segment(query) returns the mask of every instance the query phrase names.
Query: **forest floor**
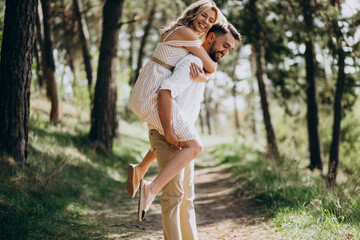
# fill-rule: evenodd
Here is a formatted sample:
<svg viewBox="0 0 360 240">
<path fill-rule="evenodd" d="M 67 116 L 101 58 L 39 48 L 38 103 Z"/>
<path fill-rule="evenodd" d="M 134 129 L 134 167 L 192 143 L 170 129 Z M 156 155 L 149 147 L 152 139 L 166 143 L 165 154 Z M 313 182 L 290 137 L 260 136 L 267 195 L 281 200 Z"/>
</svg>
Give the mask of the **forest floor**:
<svg viewBox="0 0 360 240">
<path fill-rule="evenodd" d="M 70 238 L 93 239 L 163 239 L 161 218 L 160 193 L 155 200 L 144 222 L 137 222 L 137 212 L 138 194 L 133 200 L 127 195 L 125 186 L 128 162 L 132 162 L 135 160 L 126 157 L 126 151 L 144 152 L 148 146 L 146 128 L 139 124 L 129 125 L 123 121 L 120 128 L 122 139 L 120 145 L 122 146 L 124 157 L 117 158 L 117 153 L 105 155 L 97 154 L 93 151 L 87 152 L 88 144 L 72 133 L 73 126 L 82 127 L 78 124 L 71 125 L 70 121 L 76 111 L 70 106 L 63 107 L 69 122 L 62 126 L 48 126 L 44 123 L 38 124 L 42 116 L 49 111 L 50 106 L 39 100 L 33 102 L 33 109 L 38 110 L 34 113 L 38 123 L 33 126 L 33 139 L 39 135 L 40 142 L 34 140 L 32 144 L 34 149 L 53 149 L 52 145 L 60 151 L 55 153 L 56 158 L 68 160 L 69 167 L 54 179 L 54 189 L 69 181 L 78 189 L 80 193 L 78 200 L 72 199 L 66 202 L 65 212 L 71 214 L 69 218 L 60 217 L 61 221 L 68 226 L 64 230 L 59 229 L 58 237 L 62 239 L 60 231 L 65 231 Z M 205 150 L 195 162 L 195 207 L 199 239 L 276 239 L 276 233 L 266 222 L 268 213 L 263 206 L 257 205 L 255 197 L 248 194 L 244 194 L 239 183 L 234 177 L 229 166 L 219 165 L 220 160 L 215 155 L 213 151 L 220 144 L 234 141 L 232 137 L 210 136 L 204 136 Z M 153 178 L 157 173 L 156 163 L 153 163 L 146 176 L 148 180 Z M 34 160 L 42 159 L 44 163 L 48 162 L 48 156 L 34 155 Z M 90 165 L 75 164 L 77 157 L 82 161 L 89 159 Z M 62 156 L 63 152 L 71 154 L 72 158 L 67 155 Z M 44 227 L 44 235 L 38 236 L 49 236 Z M 34 204 L 30 203 L 30 210 Z M 48 214 L 44 212 L 45 218 Z"/>
<path fill-rule="evenodd" d="M 197 223 L 199 239 L 213 240 L 224 239 L 277 239 L 277 234 L 266 225 L 266 212 L 256 204 L 254 198 L 245 197 L 241 194 L 230 170 L 218 165 L 216 160 L 204 163 L 206 160 L 200 160 L 201 165 L 197 164 L 195 171 L 195 190 L 196 194 L 195 205 Z M 137 217 L 137 208 L 138 194 L 134 199 L 130 199 L 127 195 L 124 188 L 118 195 L 120 199 L 112 202 L 120 202 L 120 210 L 113 206 L 113 211 L 110 211 L 106 221 L 117 213 L 121 213 L 121 217 L 114 225 L 110 224 L 109 227 L 113 229 L 109 232 L 118 232 L 107 237 L 117 239 L 163 239 L 161 220 L 160 195 L 158 195 L 144 221 L 139 223 L 136 219 Z M 202 158 L 212 159 L 209 150 Z M 98 207 L 105 209 L 112 209 L 105 203 Z M 155 173 L 154 168 L 151 172 Z"/>
<path fill-rule="evenodd" d="M 146 125 L 136 122 L 129 123 L 122 121 L 120 125 L 120 137 L 115 141 L 112 153 L 105 151 L 98 145 L 88 141 L 89 121 L 88 114 L 81 115 L 75 107 L 64 106 L 66 121 L 55 126 L 47 122 L 50 106 L 40 101 L 33 101 L 29 138 L 29 156 L 30 168 L 20 168 L 11 162 L 11 158 L 0 155 L 0 227 L 0 239 L 163 239 L 161 219 L 160 194 L 156 198 L 150 209 L 144 222 L 137 222 L 137 210 L 138 196 L 131 200 L 126 192 L 127 165 L 140 160 L 149 147 Z M 354 174 L 347 183 L 342 185 L 337 189 L 330 190 L 326 187 L 321 174 L 312 172 L 306 168 L 300 166 L 300 161 L 286 156 L 280 165 L 268 160 L 262 146 L 248 138 L 244 139 L 229 135 L 203 136 L 205 150 L 195 162 L 195 208 L 199 238 L 204 240 L 239 239 L 257 240 L 262 239 L 312 239 L 316 240 L 331 239 L 347 240 L 360 239 L 360 201 L 359 174 Z M 156 163 L 152 164 L 146 176 L 147 181 L 151 179 L 158 173 Z"/>
</svg>

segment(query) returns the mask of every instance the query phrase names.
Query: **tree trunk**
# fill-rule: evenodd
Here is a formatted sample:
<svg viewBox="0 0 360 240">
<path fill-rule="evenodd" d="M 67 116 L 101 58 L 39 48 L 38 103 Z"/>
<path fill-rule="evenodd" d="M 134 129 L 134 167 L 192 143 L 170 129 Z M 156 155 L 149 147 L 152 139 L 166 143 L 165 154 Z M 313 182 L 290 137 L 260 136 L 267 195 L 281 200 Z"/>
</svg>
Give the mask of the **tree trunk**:
<svg viewBox="0 0 360 240">
<path fill-rule="evenodd" d="M 199 117 L 200 121 L 201 133 L 204 134 L 205 134 L 204 127 L 204 121 L 202 111 L 203 113 L 203 108 L 200 109 Z"/>
<path fill-rule="evenodd" d="M 271 117 L 269 109 L 269 102 L 267 94 L 266 84 L 267 80 L 267 75 L 265 71 L 265 54 L 263 34 L 259 21 L 258 14 L 256 6 L 256 0 L 250 0 L 248 6 L 249 4 L 249 11 L 253 18 L 256 37 L 254 38 L 256 39 L 253 45 L 253 50 L 255 53 L 256 73 L 261 101 L 261 105 L 267 137 L 268 152 L 270 157 L 274 159 L 275 161 L 279 161 L 279 155 L 277 146 L 275 133 L 272 124 Z"/>
<path fill-rule="evenodd" d="M 234 82 L 234 86 L 232 88 L 232 93 L 234 101 L 234 110 L 235 124 L 236 130 L 239 135 L 240 133 L 240 123 L 239 119 L 237 106 L 236 99 L 236 85 Z"/>
<path fill-rule="evenodd" d="M 79 30 L 80 38 L 82 46 L 83 55 L 85 67 L 86 72 L 88 81 L 88 87 L 90 99 L 93 99 L 91 88 L 92 86 L 93 78 L 91 60 L 91 55 L 89 49 L 89 34 L 85 18 L 82 12 L 83 11 L 82 7 L 82 3 L 81 0 L 73 0 L 73 4 L 74 6 L 75 12 L 79 26 Z"/>
<path fill-rule="evenodd" d="M 236 75 L 236 64 L 234 64 L 230 76 L 233 81 L 234 84 L 232 89 L 232 93 L 234 100 L 234 109 L 235 125 L 237 133 L 240 134 L 240 123 L 237 105 L 236 100 L 237 93 L 236 84 L 239 80 Z M 236 56 L 234 60 L 235 63 L 237 63 L 240 58 L 241 47 L 238 47 L 236 50 Z"/>
<path fill-rule="evenodd" d="M 63 34 L 63 41 L 62 39 L 63 46 L 62 46 L 65 50 L 65 56 L 64 56 L 66 63 L 70 68 L 72 72 L 73 79 L 72 86 L 73 95 L 76 96 L 78 95 L 77 90 L 77 80 L 80 79 L 80 73 L 79 66 L 78 61 L 79 63 L 78 52 L 80 47 L 81 41 L 75 40 L 76 39 L 75 35 L 77 31 L 75 28 L 75 23 L 74 14 L 72 11 L 64 10 L 62 16 L 61 15 L 62 20 Z M 66 9 L 66 0 L 62 0 L 61 8 Z"/>
<path fill-rule="evenodd" d="M 129 57 L 128 62 L 130 70 L 129 74 L 130 78 L 130 82 L 132 81 L 133 71 L 133 60 L 134 62 L 133 53 L 134 49 L 135 33 L 135 24 L 134 22 L 129 24 L 129 34 L 130 36 L 129 40 L 130 44 L 129 51 Z M 129 18 L 131 19 L 135 19 L 135 15 L 134 15 Z"/>
<path fill-rule="evenodd" d="M 327 67 L 324 67 L 323 72 L 324 70 L 324 81 L 325 87 L 321 97 L 321 103 L 324 104 L 330 104 L 331 102 L 331 100 L 330 95 L 332 94 L 330 88 L 329 80 L 328 75 L 326 68 Z M 327 57 L 323 56 L 323 66 L 326 66 L 327 65 L 326 58 Z"/>
<path fill-rule="evenodd" d="M 33 55 L 33 51 L 35 36 L 34 30 L 38 0 L 32 0 L 25 1 L 17 0 L 7 0 L 6 4 L 1 54 L 0 71 L 0 149 L 10 154 L 19 163 L 27 164 L 27 150 L 29 126 L 30 96 L 31 70 Z"/>
<path fill-rule="evenodd" d="M 217 133 L 220 126 L 219 122 L 220 122 L 219 118 L 219 114 L 221 111 L 220 103 L 216 100 L 214 100 L 215 104 L 213 105 L 215 105 L 213 111 L 211 112 L 213 121 L 213 131 L 214 129 L 213 133 L 215 134 Z"/>
<path fill-rule="evenodd" d="M 139 75 L 140 71 L 142 67 L 143 60 L 145 53 L 144 48 L 145 50 L 145 45 L 146 45 L 149 34 L 152 27 L 153 22 L 155 18 L 156 6 L 156 2 L 154 2 L 153 6 L 149 14 L 147 21 L 147 23 L 144 30 L 144 34 L 142 38 L 139 50 L 137 67 L 133 76 L 131 77 L 130 82 L 130 86 L 134 86 L 136 82 Z"/>
<path fill-rule="evenodd" d="M 256 141 L 258 141 L 258 136 L 256 120 L 256 104 L 257 106 L 255 99 L 255 90 L 253 81 L 251 81 L 250 84 L 250 91 L 248 95 L 247 96 L 247 100 L 249 108 L 250 114 L 250 125 Z M 251 70 L 253 75 L 256 76 L 256 55 L 255 57 L 253 46 L 252 48 L 252 52 L 250 56 L 250 60 Z"/>
<path fill-rule="evenodd" d="M 207 88 L 205 86 L 204 102 L 205 100 L 205 117 L 208 130 L 208 134 L 211 135 L 212 135 L 212 129 L 211 118 L 211 114 L 210 101 L 209 100 L 210 96 L 209 96 Z"/>
<path fill-rule="evenodd" d="M 107 0 L 103 8 L 103 30 L 100 48 L 99 64 L 92 111 L 91 114 L 91 127 L 89 135 L 90 139 L 94 141 L 98 141 L 108 149 L 112 149 L 113 140 L 117 134 L 118 123 L 116 102 L 117 102 L 116 70 L 117 62 L 118 38 L 121 25 L 121 19 L 123 0 Z"/>
<path fill-rule="evenodd" d="M 44 82 L 43 69 L 44 48 L 43 44 L 44 38 L 44 31 L 42 21 L 43 23 L 43 16 L 42 11 L 41 4 L 40 0 L 38 0 L 38 4 L 36 18 L 36 26 L 35 24 L 36 34 L 35 40 L 36 48 L 36 53 L 38 56 L 37 61 L 38 65 L 37 67 L 37 71 L 39 71 L 38 78 L 39 76 L 39 86 L 42 87 Z"/>
<path fill-rule="evenodd" d="M 43 80 L 41 70 L 41 54 L 38 54 L 41 52 L 40 47 L 37 40 L 37 37 L 35 37 L 34 48 L 34 55 L 36 62 L 36 69 L 37 85 L 36 90 L 42 89 L 41 88 L 43 84 Z M 34 31 L 36 36 L 36 33 L 38 30 L 35 25 L 35 29 Z"/>
<path fill-rule="evenodd" d="M 255 90 L 253 84 L 254 83 L 251 83 L 250 92 L 248 95 L 248 101 L 250 106 L 249 108 L 251 112 L 251 128 L 254 135 L 256 141 L 258 141 L 259 136 L 258 135 L 256 119 L 256 106 L 257 104 L 255 102 Z"/>
<path fill-rule="evenodd" d="M 255 42 L 254 50 L 255 48 L 256 62 L 256 75 L 258 82 L 259 91 L 261 100 L 261 106 L 263 114 L 265 129 L 266 129 L 268 149 L 269 154 L 274 160 L 279 161 L 279 155 L 277 146 L 275 133 L 272 125 L 271 116 L 269 109 L 269 104 L 266 87 L 267 77 L 266 73 L 264 72 L 265 64 L 265 56 L 264 58 L 265 53 L 264 47 L 261 39 L 260 38 L 256 44 Z"/>
<path fill-rule="evenodd" d="M 334 186 L 336 183 L 337 168 L 339 161 L 339 151 L 341 140 L 341 129 L 342 107 L 342 99 L 345 79 L 346 77 L 344 70 L 345 62 L 345 56 L 343 49 L 339 46 L 338 53 L 338 67 L 339 69 L 336 87 L 336 90 L 334 106 L 334 119 L 333 128 L 332 141 L 330 151 L 329 167 L 328 178 L 328 182 L 330 186 Z"/>
<path fill-rule="evenodd" d="M 306 68 L 307 92 L 307 117 L 308 131 L 310 154 L 310 163 L 309 168 L 312 170 L 316 168 L 322 170 L 323 166 L 322 162 L 323 162 L 322 150 L 318 125 L 318 107 L 316 94 L 315 73 L 315 65 L 316 63 L 312 38 L 313 28 L 313 22 L 311 0 L 302 1 L 306 33 L 307 33 L 305 44 L 306 46 L 305 54 Z"/>
<path fill-rule="evenodd" d="M 334 107 L 334 119 L 333 128 L 332 141 L 330 151 L 329 165 L 328 176 L 328 184 L 335 187 L 336 183 L 337 167 L 339 163 L 339 150 L 341 142 L 341 129 L 342 107 L 342 100 L 344 87 L 346 76 L 344 69 L 345 67 L 345 54 L 342 45 L 343 39 L 343 35 L 337 21 L 333 19 L 333 26 L 335 34 L 337 41 L 336 48 L 338 59 L 338 74 L 336 88 Z M 339 8 L 339 2 L 332 0 L 332 4 L 335 8 Z"/>
<path fill-rule="evenodd" d="M 43 75 L 46 82 L 47 88 L 47 97 L 50 99 L 51 103 L 50 121 L 54 124 L 60 122 L 59 113 L 59 102 L 57 85 L 55 79 L 55 66 L 53 54 L 53 46 L 52 25 L 50 13 L 50 0 L 42 0 L 43 23 L 44 33 L 44 47 L 43 70 Z"/>
<path fill-rule="evenodd" d="M 38 11 L 39 8 L 37 8 L 34 30 L 35 37 L 34 46 L 34 54 L 36 62 L 36 66 L 37 86 L 38 86 L 36 89 L 37 91 L 42 88 L 43 84 L 43 79 L 41 65 L 42 67 L 42 43 L 41 30 L 41 26 Z"/>
</svg>

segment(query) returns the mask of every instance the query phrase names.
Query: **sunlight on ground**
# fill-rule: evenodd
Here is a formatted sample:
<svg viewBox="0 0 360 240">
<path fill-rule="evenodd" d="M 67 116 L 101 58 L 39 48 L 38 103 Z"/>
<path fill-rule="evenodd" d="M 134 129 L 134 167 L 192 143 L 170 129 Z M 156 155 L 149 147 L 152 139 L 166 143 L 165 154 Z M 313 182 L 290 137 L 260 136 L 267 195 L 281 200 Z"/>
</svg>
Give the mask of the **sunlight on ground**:
<svg viewBox="0 0 360 240">
<path fill-rule="evenodd" d="M 107 172 L 108 176 L 115 180 L 116 181 L 120 181 L 121 179 L 121 177 L 118 171 L 111 168 L 107 168 Z"/>
<path fill-rule="evenodd" d="M 81 162 L 89 163 L 90 165 L 94 167 L 99 167 L 96 164 L 91 161 L 83 154 L 79 152 L 77 148 L 68 146 L 65 148 L 65 155 L 69 158 L 80 161 Z M 64 149 L 60 149 L 63 150 L 64 150 Z"/>
<path fill-rule="evenodd" d="M 80 121 L 88 121 L 90 120 L 90 116 L 88 110 L 85 111 L 79 107 L 74 107 L 73 105 L 63 102 L 61 102 L 59 108 L 60 114 L 60 118 L 61 118 L 65 115 L 78 119 Z M 34 99 L 32 98 L 30 103 L 31 105 L 32 110 L 45 112 L 49 114 L 51 107 L 51 102 L 47 100 L 42 98 L 38 98 Z"/>
<path fill-rule="evenodd" d="M 95 163 L 89 159 L 83 154 L 82 154 L 75 148 L 67 147 L 65 151 L 65 155 L 67 155 L 69 159 L 72 159 L 76 161 L 71 161 L 72 163 L 81 162 L 87 163 L 89 164 L 96 169 L 101 169 L 101 165 Z M 118 171 L 115 169 L 107 167 L 106 170 L 107 175 L 116 181 L 120 181 L 121 179 L 121 177 Z"/>
<path fill-rule="evenodd" d="M 77 203 L 70 203 L 65 209 L 69 212 L 73 214 L 75 218 L 76 215 L 88 216 L 86 215 L 95 215 L 97 211 L 87 208 L 84 206 Z"/>
<path fill-rule="evenodd" d="M 106 236 L 106 238 L 111 239 L 119 239 L 120 237 L 120 239 L 124 238 L 128 236 L 128 234 L 110 234 Z"/>
</svg>

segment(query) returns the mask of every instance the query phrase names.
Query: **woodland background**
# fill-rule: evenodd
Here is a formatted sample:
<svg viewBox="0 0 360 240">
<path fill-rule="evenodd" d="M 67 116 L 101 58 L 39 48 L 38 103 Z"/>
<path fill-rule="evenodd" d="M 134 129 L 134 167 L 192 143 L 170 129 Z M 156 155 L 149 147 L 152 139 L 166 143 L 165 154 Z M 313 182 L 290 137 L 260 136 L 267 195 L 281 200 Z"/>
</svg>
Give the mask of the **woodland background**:
<svg viewBox="0 0 360 240">
<path fill-rule="evenodd" d="M 145 125 L 141 123 L 128 107 L 128 98 L 142 66 L 149 60 L 159 39 L 159 29 L 173 20 L 193 1 L 181 0 L 28 0 L 0 0 L 1 52 L 0 75 L 0 173 L 0 237 L 4 239 L 43 238 L 111 238 L 110 232 L 118 234 L 115 238 L 141 238 L 142 232 L 126 220 L 131 212 L 120 207 L 115 230 L 107 226 L 108 216 L 99 217 L 96 206 L 117 194 L 122 196 L 120 205 L 127 206 L 124 185 L 127 163 L 139 161 L 148 147 Z M 313 239 L 360 239 L 360 204 L 359 200 L 360 164 L 360 104 L 358 96 L 360 91 L 360 3 L 354 0 L 243 0 L 220 0 L 215 3 L 243 36 L 243 42 L 220 62 L 215 76 L 207 84 L 197 127 L 208 144 L 212 163 L 232 170 L 235 198 L 248 198 L 257 202 L 267 218 L 262 224 L 278 234 L 278 238 Z M 198 168 L 207 166 L 204 159 L 199 161 Z M 109 209 L 105 204 L 101 209 Z"/>
</svg>

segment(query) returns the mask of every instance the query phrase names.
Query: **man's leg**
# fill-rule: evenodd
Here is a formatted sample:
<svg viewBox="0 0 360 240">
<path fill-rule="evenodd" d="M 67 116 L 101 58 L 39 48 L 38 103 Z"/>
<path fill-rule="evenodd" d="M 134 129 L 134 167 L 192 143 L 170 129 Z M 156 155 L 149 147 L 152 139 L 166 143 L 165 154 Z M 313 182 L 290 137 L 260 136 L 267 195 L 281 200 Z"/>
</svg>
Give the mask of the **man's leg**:
<svg viewBox="0 0 360 240">
<path fill-rule="evenodd" d="M 190 240 L 194 239 L 198 239 L 196 223 L 195 211 L 194 206 L 195 193 L 194 188 L 194 159 L 189 165 L 185 167 L 184 172 L 184 179 L 183 183 L 184 195 L 180 208 L 181 230 L 183 239 Z"/>
<path fill-rule="evenodd" d="M 181 229 L 180 214 L 180 207 L 182 200 L 184 196 L 183 185 L 184 170 L 183 170 L 169 182 L 165 186 L 162 190 L 161 204 L 162 214 L 162 222 L 164 235 L 165 239 L 172 240 L 178 240 L 182 239 Z M 158 164 L 159 170 L 160 172 L 169 160 L 178 150 L 177 148 L 173 146 L 168 144 L 164 137 L 155 130 L 149 130 L 149 137 L 152 149 L 155 153 Z"/>
</svg>

